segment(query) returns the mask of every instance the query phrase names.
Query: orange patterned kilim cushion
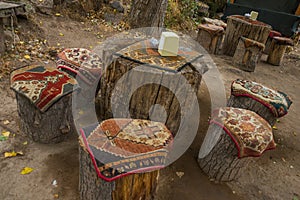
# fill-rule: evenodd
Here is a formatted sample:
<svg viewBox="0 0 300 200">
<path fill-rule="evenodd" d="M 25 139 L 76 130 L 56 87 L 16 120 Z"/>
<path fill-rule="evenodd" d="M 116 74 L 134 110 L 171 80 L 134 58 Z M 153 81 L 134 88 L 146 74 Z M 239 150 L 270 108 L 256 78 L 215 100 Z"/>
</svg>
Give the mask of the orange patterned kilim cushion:
<svg viewBox="0 0 300 200">
<path fill-rule="evenodd" d="M 111 119 L 103 121 L 100 125 L 94 125 L 81 129 L 82 138 L 95 166 L 96 171 L 99 177 L 107 181 L 111 181 L 126 175 L 138 172 L 145 172 L 164 167 L 166 157 L 173 140 L 171 132 L 162 123 L 145 120 L 135 119 Z"/>
<path fill-rule="evenodd" d="M 219 109 L 214 112 L 212 118 L 211 123 L 214 123 L 222 127 L 224 131 L 228 134 L 236 145 L 239 153 L 238 156 L 240 158 L 250 156 L 259 156 L 265 151 L 271 149 L 275 149 L 276 145 L 273 138 L 272 129 L 270 125 L 261 117 L 254 112 L 244 109 L 228 107 L 224 107 Z"/>
</svg>

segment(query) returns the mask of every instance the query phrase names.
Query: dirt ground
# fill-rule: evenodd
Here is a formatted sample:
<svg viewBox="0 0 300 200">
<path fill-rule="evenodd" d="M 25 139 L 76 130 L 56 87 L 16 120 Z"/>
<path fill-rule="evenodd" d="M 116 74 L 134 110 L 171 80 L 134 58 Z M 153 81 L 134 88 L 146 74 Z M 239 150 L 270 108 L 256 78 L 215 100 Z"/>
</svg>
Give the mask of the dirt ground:
<svg viewBox="0 0 300 200">
<path fill-rule="evenodd" d="M 208 126 L 207 120 L 210 114 L 210 97 L 204 81 L 201 85 L 200 92 L 201 97 L 199 103 L 201 111 L 200 127 L 196 138 L 191 146 L 181 158 L 171 165 L 161 171 L 160 182 L 156 199 L 163 200 L 217 200 L 221 199 L 240 200 L 254 199 L 271 200 L 295 200 L 300 199 L 300 145 L 300 128 L 299 119 L 300 95 L 299 91 L 300 85 L 300 48 L 295 48 L 293 52 L 286 56 L 282 66 L 271 66 L 265 62 L 267 56 L 264 56 L 254 72 L 250 73 L 242 71 L 232 65 L 231 58 L 226 56 L 212 56 L 221 73 L 228 96 L 230 89 L 230 83 L 237 78 L 243 78 L 259 82 L 269 87 L 283 91 L 289 95 L 293 101 L 289 114 L 280 120 L 274 133 L 277 145 L 276 149 L 265 153 L 262 157 L 253 159 L 252 163 L 241 173 L 241 177 L 236 181 L 222 184 L 211 182 L 198 166 L 196 159 Z M 7 200 L 39 199 L 46 200 L 55 199 L 74 200 L 79 199 L 78 188 L 78 169 L 79 165 L 78 156 L 78 144 L 76 134 L 72 135 L 62 143 L 46 145 L 32 142 L 18 129 L 18 119 L 17 106 L 14 94 L 9 88 L 9 78 L 8 73 L 2 70 L 0 81 L 0 121 L 2 125 L 0 129 L 2 133 L 4 124 L 11 133 L 8 140 L 0 142 L 0 199 Z M 96 24 L 89 21 L 72 20 L 67 17 L 46 16 L 37 14 L 31 20 L 41 28 L 30 26 L 27 20 L 19 20 L 20 31 L 46 39 L 49 46 L 57 46 L 58 42 L 60 47 L 78 47 L 93 48 L 108 36 L 112 36 L 118 30 L 111 24 Z M 33 59 L 31 60 L 11 61 L 9 66 L 5 65 L 9 70 L 26 63 L 39 63 L 53 65 L 53 60 Z M 11 151 L 22 151 L 25 155 L 9 158 L 4 158 L 4 152 Z M 30 167 L 34 169 L 30 174 L 21 175 L 20 171 L 25 167 Z M 177 176 L 176 172 L 185 172 L 182 177 Z M 52 184 L 55 179 L 57 185 Z"/>
</svg>

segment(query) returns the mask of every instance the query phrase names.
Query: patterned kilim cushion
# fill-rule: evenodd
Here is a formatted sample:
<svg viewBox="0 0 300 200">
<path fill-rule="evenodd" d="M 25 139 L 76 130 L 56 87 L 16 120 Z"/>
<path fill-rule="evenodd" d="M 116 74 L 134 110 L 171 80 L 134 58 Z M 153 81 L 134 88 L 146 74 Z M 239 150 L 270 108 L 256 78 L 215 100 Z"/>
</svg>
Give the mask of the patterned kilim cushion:
<svg viewBox="0 0 300 200">
<path fill-rule="evenodd" d="M 88 84 L 92 84 L 96 82 L 101 75 L 102 66 L 102 62 L 100 58 L 95 54 L 88 50 L 83 48 L 67 48 L 62 51 L 62 52 L 58 54 L 57 65 L 58 68 L 63 70 L 70 74 L 71 75 L 77 75 Z"/>
<path fill-rule="evenodd" d="M 66 73 L 59 70 L 55 68 L 34 65 L 32 66 L 27 66 L 16 70 L 11 73 L 11 88 L 16 92 L 24 95 L 33 102 L 33 104 L 43 112 L 44 112 L 52 105 L 62 97 L 70 93 L 74 90 L 78 88 L 77 81 L 72 77 Z"/>
<path fill-rule="evenodd" d="M 115 54 L 122 57 L 139 63 L 148 65 L 152 67 L 175 72 L 179 71 L 188 64 L 192 62 L 196 59 L 202 56 L 201 54 L 197 52 L 187 48 L 180 47 L 178 52 L 178 56 L 161 56 L 158 51 L 158 45 L 150 40 L 143 40 L 145 41 L 138 42 L 123 49 Z"/>
<path fill-rule="evenodd" d="M 258 83 L 250 81 L 237 79 L 236 81 L 233 81 L 231 88 L 231 94 L 235 96 L 246 96 L 251 98 L 261 103 L 270 109 L 274 116 L 277 117 L 281 117 L 287 114 L 288 110 L 292 103 L 290 99 L 285 93 L 273 90 L 262 85 Z"/>
<path fill-rule="evenodd" d="M 169 149 L 172 144 L 173 138 L 171 133 L 162 123 L 145 120 L 133 119 L 110 119 L 104 121 L 99 125 L 94 125 L 81 129 L 82 136 L 84 143 L 90 154 L 97 173 L 99 177 L 107 181 L 111 181 L 126 175 L 138 172 L 144 172 L 164 167 L 166 157 Z"/>
<path fill-rule="evenodd" d="M 214 112 L 212 118 L 211 123 L 214 123 L 222 127 L 225 132 L 229 135 L 236 145 L 239 153 L 238 156 L 240 158 L 250 156 L 260 156 L 263 152 L 267 150 L 274 149 L 276 145 L 273 138 L 272 129 L 270 125 L 262 118 L 254 112 L 244 109 L 228 107 L 224 107 L 219 109 Z"/>
</svg>

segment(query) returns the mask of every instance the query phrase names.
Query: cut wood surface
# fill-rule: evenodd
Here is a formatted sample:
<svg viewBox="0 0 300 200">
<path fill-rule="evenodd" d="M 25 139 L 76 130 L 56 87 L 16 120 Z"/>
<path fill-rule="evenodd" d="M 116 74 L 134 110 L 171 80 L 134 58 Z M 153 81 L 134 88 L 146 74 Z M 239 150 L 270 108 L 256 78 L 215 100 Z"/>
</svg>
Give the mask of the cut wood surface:
<svg viewBox="0 0 300 200">
<path fill-rule="evenodd" d="M 75 126 L 73 121 L 72 112 L 72 94 L 67 95 L 62 98 L 51 107 L 47 111 L 43 113 L 37 108 L 33 105 L 31 101 L 22 95 L 16 94 L 18 108 L 18 112 L 20 119 L 20 129 L 30 138 L 35 142 L 46 143 L 57 143 L 63 141 L 68 134 L 75 133 Z"/>
<path fill-rule="evenodd" d="M 241 96 L 237 97 L 233 95 L 231 95 L 227 105 L 229 107 L 243 108 L 244 109 L 250 110 L 256 113 L 266 120 L 271 126 L 275 125 L 277 119 L 270 110 L 270 109 L 261 103 L 251 98 L 247 97 L 243 97 Z"/>
<path fill-rule="evenodd" d="M 238 43 L 240 37 L 243 36 L 261 43 L 265 44 L 269 35 L 271 28 L 271 26 L 258 21 L 247 20 L 242 16 L 229 16 L 227 19 L 227 25 L 224 42 L 223 47 L 223 53 L 226 55 L 233 56 L 237 47 Z"/>
<path fill-rule="evenodd" d="M 283 60 L 285 52 L 286 52 L 287 45 L 277 44 L 276 41 L 275 42 L 273 38 L 273 40 L 270 46 L 269 54 L 267 60 L 267 62 L 273 65 L 280 66 Z"/>
<path fill-rule="evenodd" d="M 235 144 L 229 136 L 222 129 L 222 128 L 215 124 L 212 124 L 209 130 L 210 132 L 207 133 L 210 138 L 203 142 L 210 142 L 216 140 L 216 136 L 220 135 L 219 139 L 215 145 L 208 154 L 203 157 L 198 158 L 198 162 L 203 172 L 207 174 L 211 179 L 218 182 L 221 181 L 231 181 L 236 179 L 241 171 L 247 166 L 250 161 L 250 157 L 238 159 L 238 151 Z M 206 151 L 206 149 L 201 149 L 199 155 L 204 154 L 201 151 Z M 201 144 L 206 146 L 210 146 L 210 144 Z M 220 133 L 221 130 L 221 135 Z"/>
<path fill-rule="evenodd" d="M 98 177 L 90 156 L 85 149 L 82 144 L 79 147 L 79 156 L 80 162 L 79 166 L 80 174 L 79 181 L 80 199 L 83 200 L 138 200 L 142 199 L 145 200 L 149 200 L 153 199 L 156 191 L 159 175 L 159 170 L 154 171 L 145 173 L 139 173 L 126 176 L 123 177 L 111 182 L 107 182 Z"/>
</svg>

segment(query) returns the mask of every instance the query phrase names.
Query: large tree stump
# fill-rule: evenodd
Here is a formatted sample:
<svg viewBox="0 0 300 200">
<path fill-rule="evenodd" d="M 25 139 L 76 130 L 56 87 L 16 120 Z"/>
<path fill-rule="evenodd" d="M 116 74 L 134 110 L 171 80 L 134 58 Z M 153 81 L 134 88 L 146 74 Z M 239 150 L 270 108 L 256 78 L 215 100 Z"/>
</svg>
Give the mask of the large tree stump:
<svg viewBox="0 0 300 200">
<path fill-rule="evenodd" d="M 198 162 L 202 170 L 211 178 L 217 181 L 230 181 L 236 179 L 241 171 L 246 167 L 251 159 L 250 157 L 257 157 L 262 155 L 267 150 L 274 149 L 276 146 L 273 136 L 271 126 L 262 118 L 254 112 L 244 109 L 228 107 L 220 108 L 213 113 L 211 120 L 211 125 L 208 130 L 207 134 L 201 147 L 198 158 Z"/>
<path fill-rule="evenodd" d="M 82 142 L 80 142 L 79 149 L 79 154 L 80 164 L 79 168 L 80 172 L 79 179 L 79 183 L 80 199 L 83 200 L 138 200 L 142 199 L 145 200 L 149 200 L 153 199 L 156 191 L 158 181 L 159 173 L 159 169 L 151 172 L 134 174 L 123 177 L 111 182 L 107 182 L 98 177 L 91 159 L 89 154 L 86 150 Z"/>
<path fill-rule="evenodd" d="M 215 137 L 215 135 L 221 134 L 216 144 L 213 148 L 208 155 L 203 158 L 198 158 L 198 162 L 202 170 L 206 174 L 212 179 L 216 181 L 231 181 L 236 179 L 239 175 L 240 171 L 248 165 L 251 160 L 250 158 L 246 158 L 238 159 L 238 152 L 233 142 L 229 136 L 225 132 L 222 128 L 213 123 L 209 129 L 211 132 L 206 133 L 211 137 Z"/>
<path fill-rule="evenodd" d="M 237 47 L 239 39 L 242 36 L 256 41 L 260 43 L 265 44 L 269 35 L 271 28 L 271 26 L 259 21 L 255 20 L 248 19 L 243 16 L 233 15 L 234 16 L 229 16 L 227 19 L 227 26 L 226 31 L 223 48 L 223 53 L 226 55 L 233 56 Z"/>
<path fill-rule="evenodd" d="M 200 85 L 202 74 L 198 71 L 190 64 L 186 66 L 179 72 L 166 71 L 143 65 L 143 66 L 136 62 L 120 57 L 118 57 L 108 66 L 103 74 L 101 81 L 101 94 L 98 101 L 100 105 L 100 118 L 103 120 L 111 118 L 125 118 L 148 119 L 165 123 L 168 129 L 176 136 L 182 117 L 193 110 L 193 106 L 198 105 L 195 101 L 194 95 L 196 95 Z M 161 121 L 158 119 L 164 115 L 151 117 L 156 108 L 157 104 L 164 108 L 166 112 L 165 121 Z M 191 89 L 187 88 L 187 84 Z"/>
<path fill-rule="evenodd" d="M 220 48 L 222 41 L 224 33 L 225 32 L 223 27 L 214 25 L 212 24 L 202 24 L 197 28 L 199 28 L 197 37 L 197 41 L 210 53 L 215 54 L 219 54 L 220 52 Z"/>
<path fill-rule="evenodd" d="M 284 57 L 284 55 L 286 51 L 287 46 L 292 46 L 294 41 L 288 38 L 282 37 L 274 37 L 271 44 L 268 59 L 267 57 L 267 62 L 273 65 L 277 65 L 277 66 L 281 65 Z"/>
<path fill-rule="evenodd" d="M 76 131 L 73 120 L 72 113 L 72 94 L 67 95 L 62 98 L 47 110 L 47 112 L 42 112 L 26 97 L 17 93 L 16 93 L 18 112 L 20 119 L 20 129 L 30 138 L 35 142 L 46 143 L 57 143 L 63 141 L 65 137 L 72 133 Z"/>
<path fill-rule="evenodd" d="M 266 42 L 264 51 L 262 52 L 268 55 L 270 51 L 271 46 L 273 38 L 276 37 L 281 37 L 282 35 L 281 33 L 274 30 L 271 30 L 268 38 Z"/>
<path fill-rule="evenodd" d="M 163 27 L 164 25 L 164 20 L 168 3 L 168 1 L 166 0 L 147 1 L 139 0 L 132 0 L 131 5 L 131 9 L 129 15 L 129 23 L 131 27 L 131 28 L 150 27 Z"/>
<path fill-rule="evenodd" d="M 237 48 L 233 57 L 233 62 L 239 66 L 242 70 L 250 72 L 254 72 L 255 68 L 261 57 L 263 49 L 264 49 L 265 45 L 261 43 L 255 41 L 244 37 L 241 37 L 238 44 Z"/>
</svg>

